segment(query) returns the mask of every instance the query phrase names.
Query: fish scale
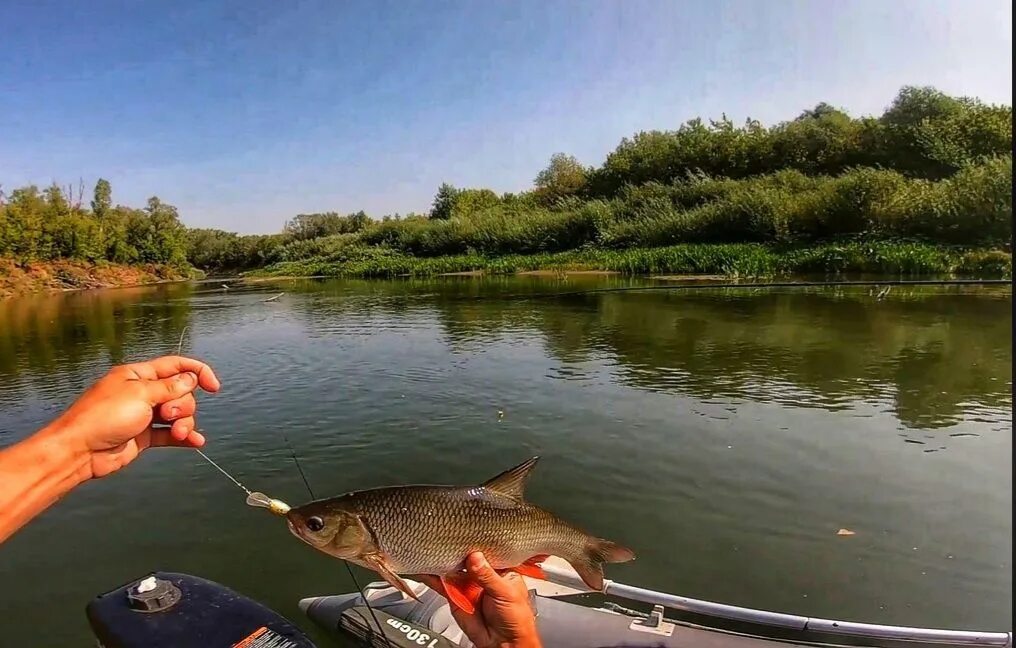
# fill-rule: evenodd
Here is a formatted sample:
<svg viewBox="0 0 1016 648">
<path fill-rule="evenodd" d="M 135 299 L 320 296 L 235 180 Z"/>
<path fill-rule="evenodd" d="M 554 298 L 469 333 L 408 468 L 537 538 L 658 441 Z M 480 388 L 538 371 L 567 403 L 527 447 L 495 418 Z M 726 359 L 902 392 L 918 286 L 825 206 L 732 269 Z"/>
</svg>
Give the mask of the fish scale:
<svg viewBox="0 0 1016 648">
<path fill-rule="evenodd" d="M 410 596 L 416 596 L 398 575 L 421 574 L 456 577 L 469 553 L 481 551 L 494 569 L 518 568 L 535 557 L 553 555 L 568 561 L 591 589 L 600 590 L 603 586 L 602 563 L 633 560 L 634 552 L 618 544 L 589 535 L 546 510 L 523 500 L 524 485 L 538 458 L 533 458 L 477 486 L 396 486 L 359 491 L 293 508 L 285 515 L 292 534 L 323 552 L 377 571 L 387 581 Z"/>
<path fill-rule="evenodd" d="M 463 559 L 471 551 L 482 551 L 495 569 L 515 566 L 536 555 L 545 554 L 575 553 L 584 545 L 586 535 L 538 507 L 518 502 L 482 487 L 423 487 L 386 488 L 359 492 L 348 495 L 375 534 L 394 571 L 403 573 L 440 574 L 456 570 Z"/>
</svg>

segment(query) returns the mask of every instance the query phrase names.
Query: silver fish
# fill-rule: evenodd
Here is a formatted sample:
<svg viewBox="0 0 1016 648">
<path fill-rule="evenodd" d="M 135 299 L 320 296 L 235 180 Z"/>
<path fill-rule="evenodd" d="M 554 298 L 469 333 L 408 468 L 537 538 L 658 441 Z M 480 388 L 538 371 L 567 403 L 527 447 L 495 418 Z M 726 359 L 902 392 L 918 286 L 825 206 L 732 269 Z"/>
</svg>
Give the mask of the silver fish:
<svg viewBox="0 0 1016 648">
<path fill-rule="evenodd" d="M 592 590 L 603 590 L 602 563 L 631 561 L 636 556 L 630 549 L 588 534 L 547 511 L 523 500 L 524 485 L 539 457 L 535 457 L 477 486 L 397 486 L 358 491 L 292 508 L 286 515 L 289 529 L 296 536 L 318 550 L 376 571 L 390 584 L 410 596 L 416 597 L 399 575 L 432 574 L 441 577 L 450 599 L 461 607 L 468 608 L 469 602 L 462 603 L 460 581 L 464 558 L 473 551 L 481 551 L 494 569 L 541 575 L 536 563 L 552 554 L 568 561 Z"/>
</svg>

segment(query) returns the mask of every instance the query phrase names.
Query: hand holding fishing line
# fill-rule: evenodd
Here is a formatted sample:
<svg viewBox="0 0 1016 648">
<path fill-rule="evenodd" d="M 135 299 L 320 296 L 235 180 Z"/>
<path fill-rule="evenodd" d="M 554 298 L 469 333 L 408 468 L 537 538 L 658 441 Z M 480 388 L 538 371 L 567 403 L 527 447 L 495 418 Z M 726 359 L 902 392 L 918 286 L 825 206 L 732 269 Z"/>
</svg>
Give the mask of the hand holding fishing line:
<svg viewBox="0 0 1016 648">
<path fill-rule="evenodd" d="M 198 360 L 179 356 L 168 356 L 153 360 L 115 367 L 83 393 L 72 406 L 42 430 L 10 447 L 0 450 L 0 543 L 81 482 L 110 474 L 128 464 L 147 448 L 160 446 L 201 447 L 205 438 L 195 430 L 196 403 L 193 393 L 197 386 L 208 392 L 217 392 L 221 385 L 211 368 Z M 159 422 L 170 427 L 154 427 Z"/>
<path fill-rule="evenodd" d="M 220 382 L 208 365 L 195 359 L 179 356 L 166 356 L 149 361 L 116 366 L 89 388 L 74 404 L 49 427 L 53 434 L 62 437 L 73 451 L 88 457 L 84 479 L 102 477 L 127 465 L 147 448 L 164 446 L 201 447 L 205 440 L 195 427 L 196 401 L 193 394 L 197 387 L 212 393 L 219 391 Z M 154 427 L 158 423 L 171 425 L 167 427 Z"/>
</svg>

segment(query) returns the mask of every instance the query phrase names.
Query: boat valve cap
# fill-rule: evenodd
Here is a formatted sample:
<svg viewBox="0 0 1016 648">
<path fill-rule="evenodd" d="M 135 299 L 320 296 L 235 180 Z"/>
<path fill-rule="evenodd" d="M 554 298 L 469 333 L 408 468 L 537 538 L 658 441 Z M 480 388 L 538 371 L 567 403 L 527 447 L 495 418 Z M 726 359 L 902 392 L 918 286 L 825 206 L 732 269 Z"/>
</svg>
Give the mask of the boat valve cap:
<svg viewBox="0 0 1016 648">
<path fill-rule="evenodd" d="M 127 590 L 128 604 L 132 610 L 145 613 L 156 613 L 169 609 L 179 601 L 182 595 L 178 587 L 168 580 L 159 579 L 154 576 L 149 576 Z"/>
</svg>

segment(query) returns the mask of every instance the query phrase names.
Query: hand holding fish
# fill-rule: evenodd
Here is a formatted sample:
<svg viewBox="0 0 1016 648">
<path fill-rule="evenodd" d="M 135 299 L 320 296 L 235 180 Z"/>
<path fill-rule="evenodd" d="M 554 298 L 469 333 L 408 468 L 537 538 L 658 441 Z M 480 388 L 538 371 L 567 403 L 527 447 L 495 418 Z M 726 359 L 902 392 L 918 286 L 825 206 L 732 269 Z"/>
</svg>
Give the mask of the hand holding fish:
<svg viewBox="0 0 1016 648">
<path fill-rule="evenodd" d="M 541 644 L 537 631 L 535 619 L 525 581 L 516 572 L 507 572 L 502 576 L 495 571 L 480 551 L 468 555 L 465 564 L 467 573 L 483 590 L 478 606 L 471 614 L 453 605 L 451 609 L 453 616 L 461 629 L 477 648 L 540 648 Z M 420 581 L 436 591 L 445 595 L 445 590 L 439 577 L 425 574 Z"/>
<path fill-rule="evenodd" d="M 211 368 L 198 360 L 177 356 L 168 356 L 149 361 L 117 366 L 94 384 L 65 412 L 45 428 L 11 447 L 0 450 L 0 542 L 82 482 L 110 474 L 128 464 L 149 447 L 168 446 L 201 447 L 205 438 L 195 430 L 196 402 L 192 392 L 199 386 L 207 392 L 217 392 L 221 385 Z M 153 427 L 154 423 L 170 424 L 166 427 Z"/>
</svg>

